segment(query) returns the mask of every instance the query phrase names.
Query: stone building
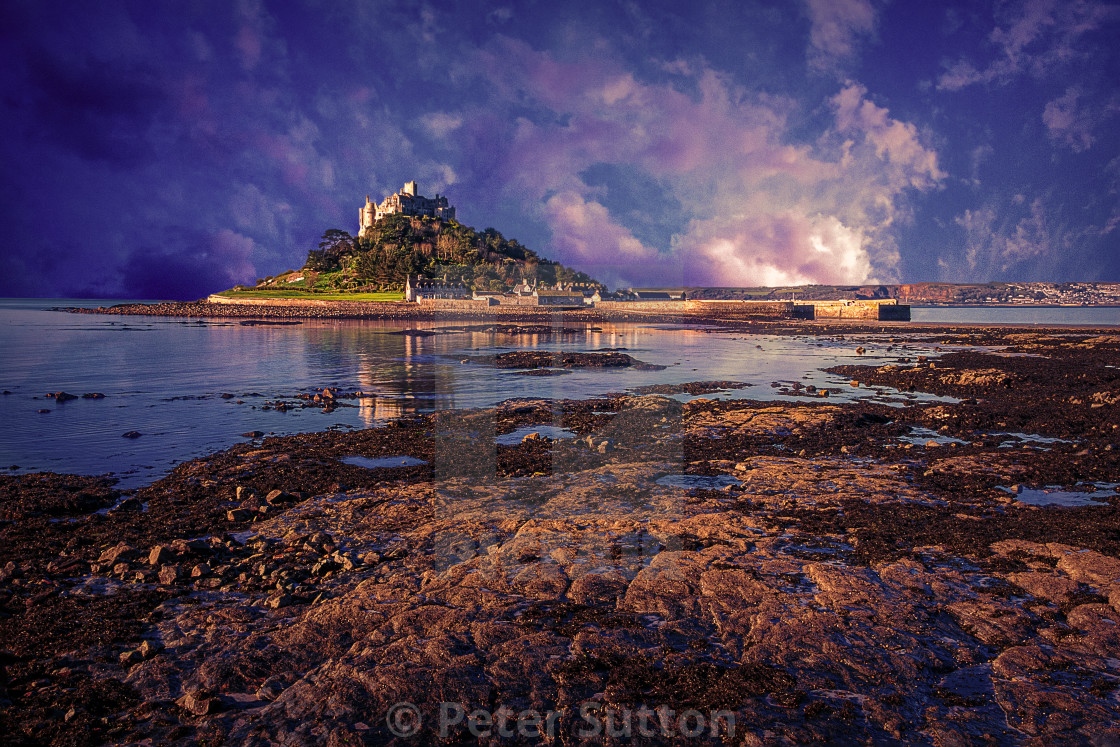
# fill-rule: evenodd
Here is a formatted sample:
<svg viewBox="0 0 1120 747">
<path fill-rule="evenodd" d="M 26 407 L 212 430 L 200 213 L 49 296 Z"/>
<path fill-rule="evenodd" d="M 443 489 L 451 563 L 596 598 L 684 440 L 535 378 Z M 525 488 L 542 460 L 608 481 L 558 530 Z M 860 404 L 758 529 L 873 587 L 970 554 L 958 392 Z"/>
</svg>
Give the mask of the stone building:
<svg viewBox="0 0 1120 747">
<path fill-rule="evenodd" d="M 446 299 L 460 299 L 469 298 L 471 294 L 465 285 L 461 283 L 450 283 L 445 280 L 434 280 L 418 277 L 414 283 L 409 275 L 406 279 L 405 294 L 405 300 L 409 302 L 417 302 L 423 300 Z"/>
<path fill-rule="evenodd" d="M 447 198 L 438 194 L 433 198 L 427 198 L 418 194 L 418 187 L 414 180 L 405 183 L 402 190 L 385 198 L 380 204 L 373 203 L 368 194 L 364 206 L 360 209 L 359 220 L 359 236 L 364 236 L 378 220 L 390 215 L 399 214 L 410 216 L 449 219 L 455 219 L 455 208 L 450 205 Z"/>
<path fill-rule="evenodd" d="M 584 305 L 584 297 L 582 293 L 577 291 L 555 290 L 538 289 L 532 294 L 537 301 L 536 305 L 543 306 L 580 306 Z"/>
</svg>

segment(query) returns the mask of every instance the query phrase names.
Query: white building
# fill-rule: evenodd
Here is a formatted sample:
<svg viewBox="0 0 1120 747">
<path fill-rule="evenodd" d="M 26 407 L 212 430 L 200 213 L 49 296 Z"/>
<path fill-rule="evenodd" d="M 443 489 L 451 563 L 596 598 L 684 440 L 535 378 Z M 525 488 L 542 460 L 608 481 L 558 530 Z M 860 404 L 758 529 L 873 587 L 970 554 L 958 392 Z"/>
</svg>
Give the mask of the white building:
<svg viewBox="0 0 1120 747">
<path fill-rule="evenodd" d="M 387 197 L 379 204 L 373 203 L 368 195 L 359 215 L 359 236 L 364 236 L 377 221 L 389 215 L 400 214 L 411 216 L 450 219 L 455 219 L 455 208 L 450 206 L 447 198 L 438 194 L 433 198 L 427 198 L 418 194 L 418 187 L 416 181 L 408 181 L 400 192 Z"/>
</svg>

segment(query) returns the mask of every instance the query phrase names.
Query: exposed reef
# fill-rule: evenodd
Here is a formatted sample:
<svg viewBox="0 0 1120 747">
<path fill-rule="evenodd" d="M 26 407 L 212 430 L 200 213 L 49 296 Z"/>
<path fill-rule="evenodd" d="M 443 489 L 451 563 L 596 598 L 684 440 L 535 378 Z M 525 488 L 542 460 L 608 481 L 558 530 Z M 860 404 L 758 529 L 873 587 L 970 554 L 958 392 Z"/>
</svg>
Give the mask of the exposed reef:
<svg viewBox="0 0 1120 747">
<path fill-rule="evenodd" d="M 948 398 L 888 404 L 830 400 L 714 400 L 631 394 L 582 401 L 516 400 L 489 409 L 432 413 L 368 430 L 264 438 L 180 465 L 167 478 L 135 491 L 118 490 L 106 479 L 55 475 L 0 476 L 0 731 L 13 743 L 384 744 L 415 727 L 414 743 L 539 742 L 649 744 L 677 742 L 705 718 L 700 743 L 1109 743 L 1120 739 L 1120 497 L 1119 492 L 1120 338 L 1088 334 L 1003 333 L 930 333 L 928 359 L 833 369 L 855 385 L 933 392 Z M 1030 505 L 1019 497 L 1045 487 L 1101 496 L 1082 505 Z M 698 382 L 670 392 L 708 393 L 746 385 L 741 382 Z M 607 733 L 606 716 L 630 725 L 631 737 Z"/>
</svg>

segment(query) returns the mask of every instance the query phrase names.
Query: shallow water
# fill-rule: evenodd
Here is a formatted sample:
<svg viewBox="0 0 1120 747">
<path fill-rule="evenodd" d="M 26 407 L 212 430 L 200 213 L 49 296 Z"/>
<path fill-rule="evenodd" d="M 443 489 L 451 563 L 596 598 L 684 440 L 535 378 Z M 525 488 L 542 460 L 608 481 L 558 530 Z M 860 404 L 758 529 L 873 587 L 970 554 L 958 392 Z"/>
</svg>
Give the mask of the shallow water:
<svg viewBox="0 0 1120 747">
<path fill-rule="evenodd" d="M 527 436 L 533 433 L 537 433 L 543 438 L 554 439 L 570 439 L 578 435 L 573 431 L 559 426 L 544 424 L 524 426 L 513 431 L 496 437 L 495 442 L 500 445 L 515 445 L 519 443 Z"/>
<path fill-rule="evenodd" d="M 402 455 L 374 458 L 357 455 L 344 457 L 338 461 L 346 464 L 370 469 L 404 467 L 417 466 L 427 464 L 427 461 L 406 455 Z"/>
<path fill-rule="evenodd" d="M 1020 488 L 1018 494 L 1007 488 L 1003 489 L 1013 493 L 1016 500 L 1022 503 L 1038 506 L 1056 505 L 1061 506 L 1106 506 L 1108 498 L 1116 495 L 1114 489 L 1097 486 L 1098 490 L 1086 491 L 1067 490 L 1057 487 L 1048 487 L 1039 489 L 1027 488 Z"/>
<path fill-rule="evenodd" d="M 79 304 L 67 300 L 0 301 L 0 390 L 11 392 L 0 397 L 0 466 L 14 472 L 48 471 L 117 475 L 125 486 L 142 484 L 165 474 L 173 465 L 243 441 L 246 433 L 287 434 L 335 428 L 365 428 L 405 414 L 448 408 L 484 407 L 512 398 L 587 398 L 649 385 L 715 380 L 750 381 L 751 387 L 705 396 L 709 398 L 810 399 L 780 394 L 769 382 L 800 383 L 830 389 L 833 400 L 870 399 L 901 402 L 927 397 L 849 387 L 846 380 L 820 370 L 841 363 L 882 363 L 934 352 L 917 345 L 891 345 L 886 336 L 835 337 L 751 335 L 678 325 L 604 324 L 579 326 L 579 334 L 507 336 L 469 330 L 423 337 L 392 334 L 406 328 L 436 329 L 469 326 L 463 323 L 388 323 L 360 320 L 310 320 L 295 326 L 245 326 L 234 320 L 68 314 L 44 308 Z M 664 370 L 582 369 L 560 377 L 525 376 L 461 360 L 511 349 L 592 351 L 620 347 L 639 360 L 664 366 Z M 316 408 L 262 409 L 269 402 L 299 403 L 295 396 L 326 386 L 374 395 L 343 401 L 332 413 Z M 105 399 L 58 402 L 45 395 L 58 391 L 105 394 Z M 122 438 L 126 432 L 139 432 L 139 438 Z"/>
<path fill-rule="evenodd" d="M 1071 307 L 1049 306 L 987 307 L 983 306 L 945 307 L 929 307 L 911 306 L 911 317 L 914 322 L 946 324 L 962 323 L 967 324 L 993 324 L 1047 326 L 1079 325 L 1120 326 L 1120 307 Z"/>
<path fill-rule="evenodd" d="M 740 480 L 730 475 L 714 475 L 670 474 L 658 478 L 655 482 L 659 485 L 667 487 L 674 487 L 686 489 L 709 489 L 714 490 L 740 484 Z"/>
</svg>

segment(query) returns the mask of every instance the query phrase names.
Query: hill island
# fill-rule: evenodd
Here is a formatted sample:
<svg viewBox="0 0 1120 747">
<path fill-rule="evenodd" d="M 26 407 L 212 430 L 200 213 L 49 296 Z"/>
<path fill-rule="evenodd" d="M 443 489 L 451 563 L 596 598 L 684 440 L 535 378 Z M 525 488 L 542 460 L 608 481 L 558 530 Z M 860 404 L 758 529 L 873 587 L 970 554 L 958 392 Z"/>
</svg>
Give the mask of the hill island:
<svg viewBox="0 0 1120 747">
<path fill-rule="evenodd" d="M 578 310 L 593 307 L 604 312 L 700 315 L 723 315 L 777 318 L 838 318 L 908 321 L 910 309 L 885 293 L 821 296 L 795 303 L 793 296 L 783 298 L 779 289 L 688 289 L 627 288 L 612 292 L 591 276 L 542 257 L 529 248 L 489 227 L 481 231 L 458 222 L 455 209 L 446 196 L 424 197 L 415 181 L 408 181 L 400 191 L 374 203 L 368 194 L 360 209 L 357 235 L 335 228 L 326 230 L 302 267 L 259 279 L 253 287 L 240 286 L 209 297 L 208 302 L 226 305 L 281 305 L 323 308 L 326 302 L 343 303 L 398 302 L 415 303 L 427 311 L 478 313 L 497 307 L 516 307 L 504 311 L 517 313 L 533 306 Z"/>
<path fill-rule="evenodd" d="M 260 279 L 252 289 L 239 288 L 234 291 L 271 294 L 277 291 L 305 291 L 312 294 L 333 293 L 380 294 L 380 300 L 415 300 L 418 288 L 422 297 L 446 299 L 464 298 L 476 292 L 497 295 L 519 287 L 555 291 L 576 288 L 590 292 L 607 289 L 588 275 L 541 257 L 515 239 L 508 239 L 493 227 L 480 231 L 456 221 L 456 211 L 445 196 L 423 197 L 415 181 L 408 181 L 403 189 L 375 204 L 368 195 L 360 210 L 357 235 L 336 228 L 325 231 L 316 248 L 309 251 L 304 267 Z"/>
</svg>

